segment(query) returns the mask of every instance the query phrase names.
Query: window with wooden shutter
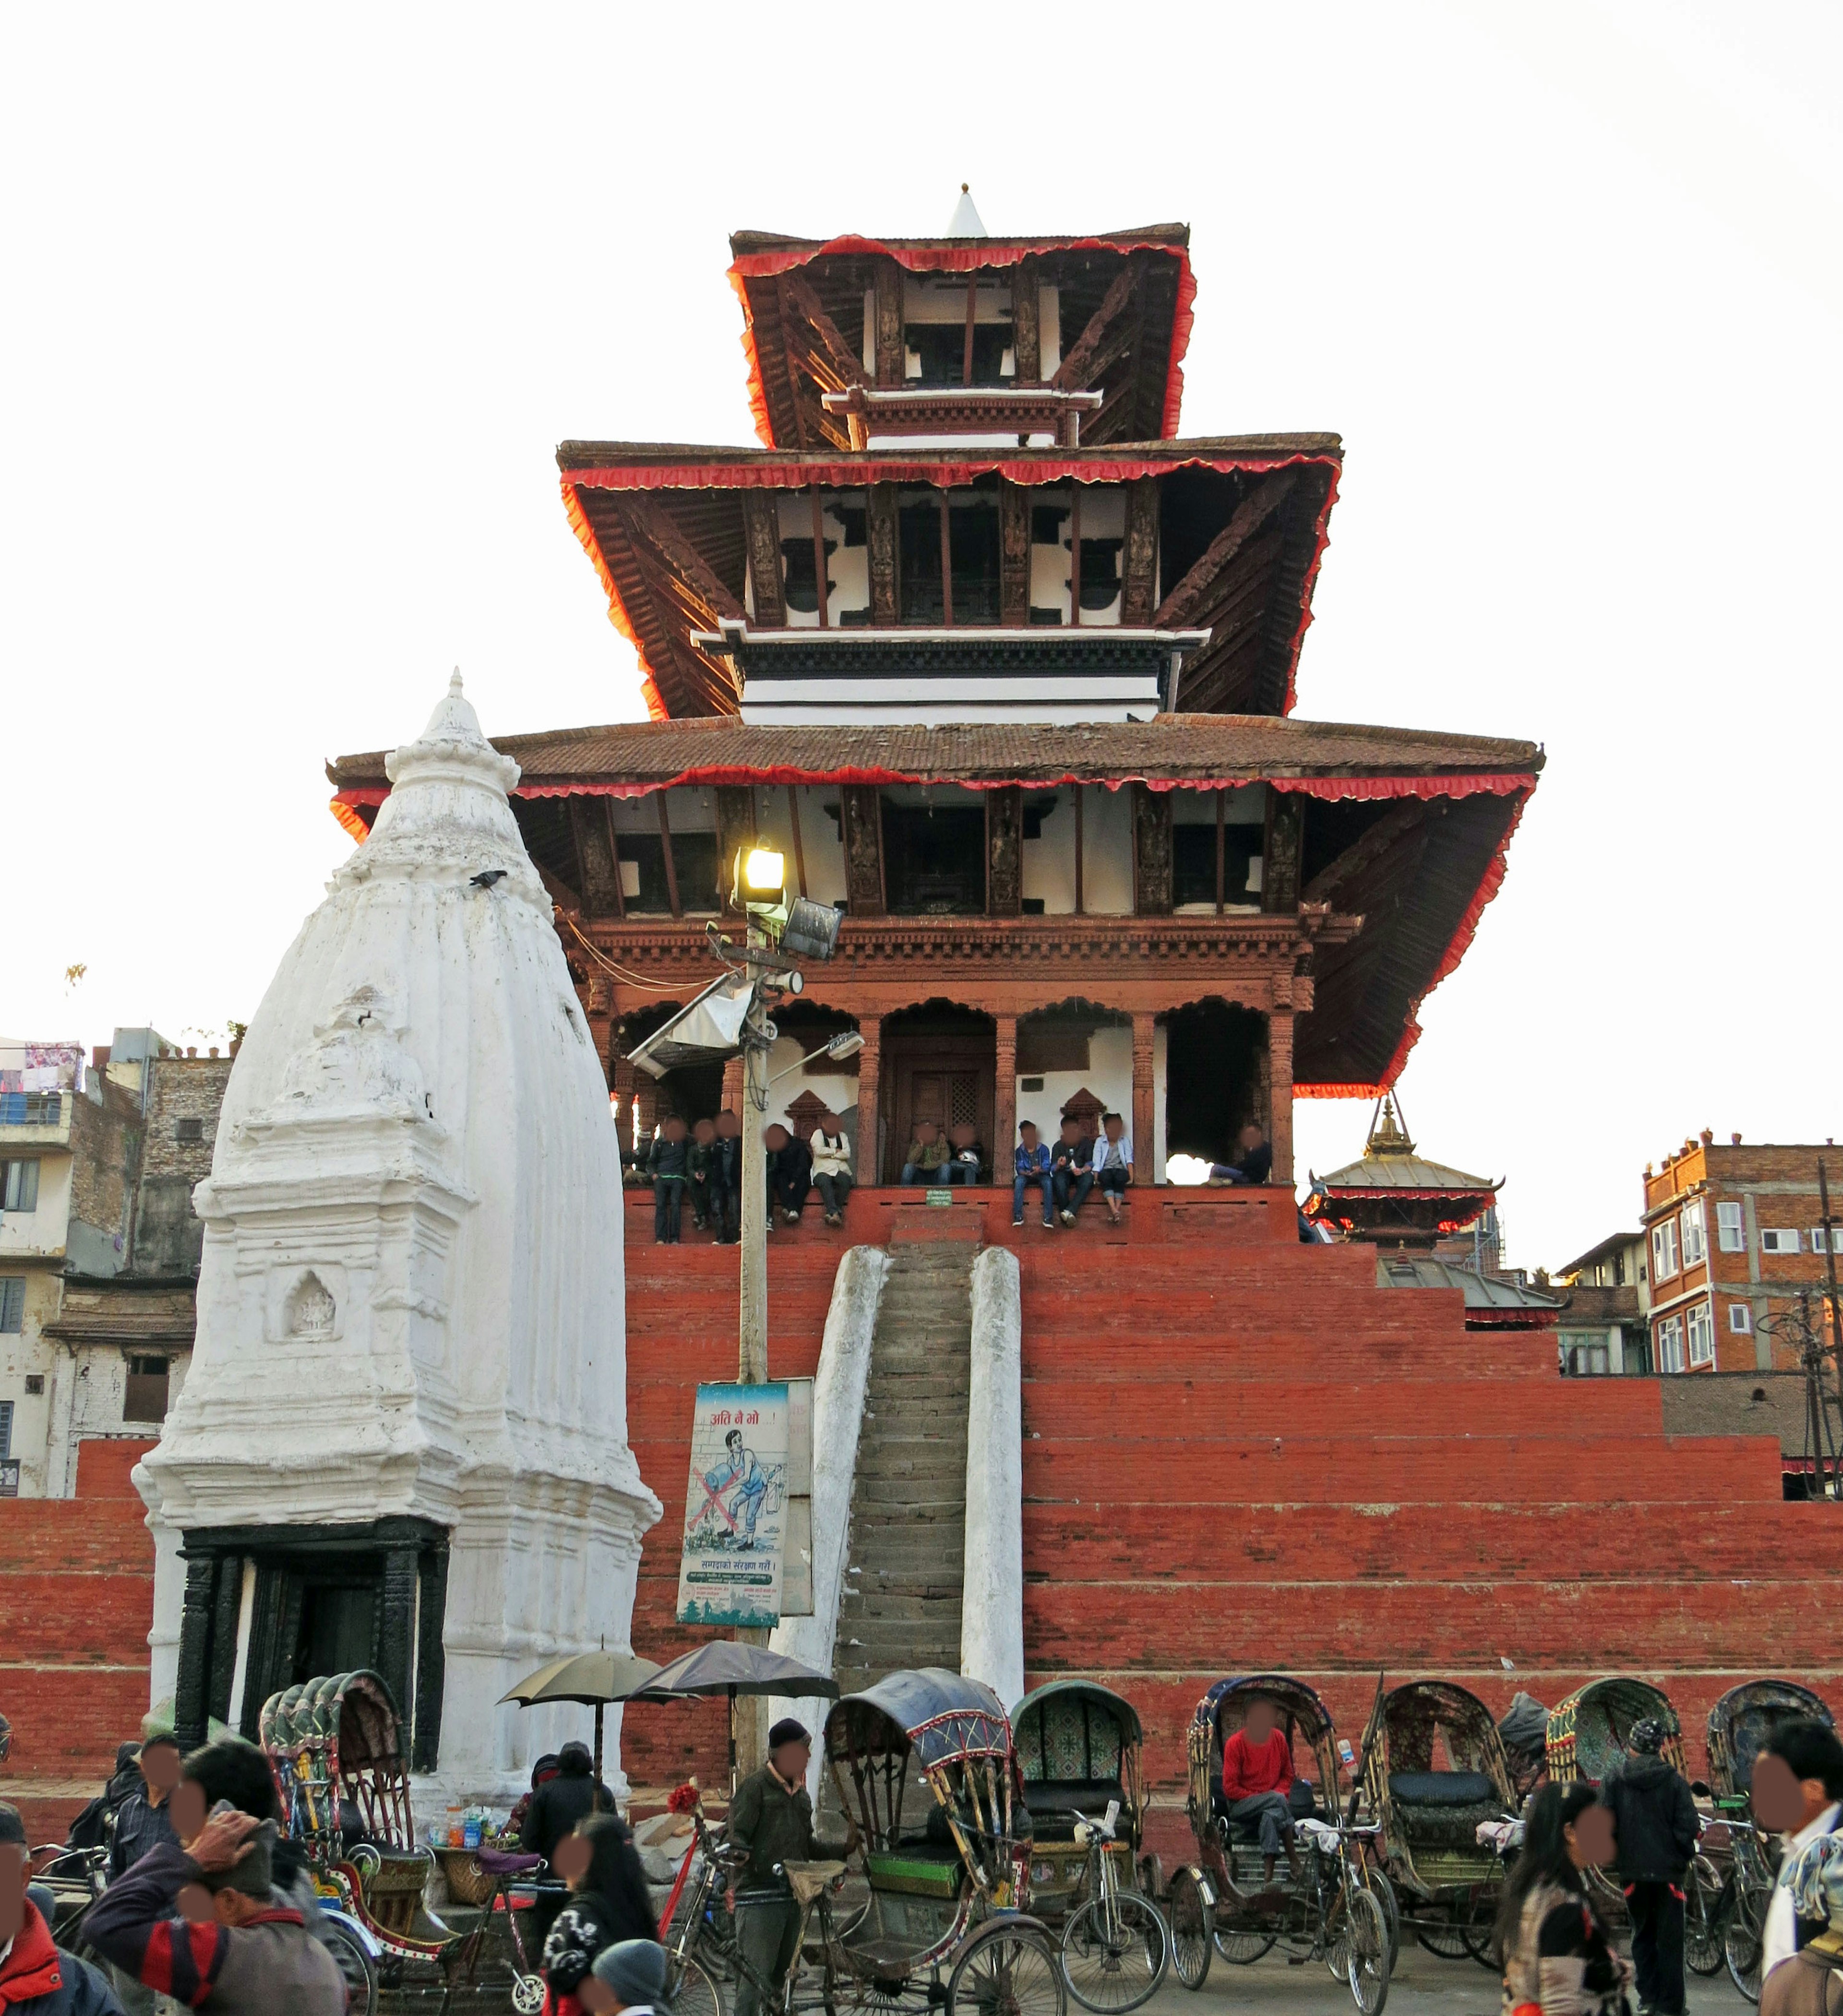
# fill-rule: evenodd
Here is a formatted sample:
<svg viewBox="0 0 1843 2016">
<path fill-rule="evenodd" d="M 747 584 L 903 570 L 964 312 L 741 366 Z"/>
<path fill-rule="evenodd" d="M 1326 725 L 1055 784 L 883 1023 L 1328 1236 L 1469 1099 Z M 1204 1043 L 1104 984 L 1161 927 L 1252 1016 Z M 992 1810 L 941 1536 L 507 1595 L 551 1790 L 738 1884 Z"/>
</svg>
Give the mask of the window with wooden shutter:
<svg viewBox="0 0 1843 2016">
<path fill-rule="evenodd" d="M 25 1277 L 0 1277 L 0 1334 L 20 1334 L 23 1330 L 23 1319 L 26 1283 Z"/>
<path fill-rule="evenodd" d="M 39 1162 L 37 1157 L 9 1159 L 0 1163 L 0 1210 L 23 1213 L 36 1211 L 39 1181 Z"/>
<path fill-rule="evenodd" d="M 1689 1312 L 1687 1323 L 1688 1358 L 1692 1368 L 1713 1365 L 1715 1360 L 1715 1330 L 1712 1312 L 1708 1303 L 1699 1303 Z"/>
</svg>

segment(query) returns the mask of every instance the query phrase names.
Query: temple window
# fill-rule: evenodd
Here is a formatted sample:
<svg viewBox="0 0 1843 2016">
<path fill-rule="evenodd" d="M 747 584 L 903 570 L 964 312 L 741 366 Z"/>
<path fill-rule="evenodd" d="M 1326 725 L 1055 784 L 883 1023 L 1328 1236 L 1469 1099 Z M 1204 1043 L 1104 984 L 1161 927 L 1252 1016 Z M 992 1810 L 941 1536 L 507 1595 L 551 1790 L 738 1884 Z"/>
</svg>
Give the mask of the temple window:
<svg viewBox="0 0 1843 2016">
<path fill-rule="evenodd" d="M 870 594 L 867 534 L 868 504 L 864 491 L 819 491 L 804 490 L 784 493 L 777 499 L 776 515 L 786 614 L 788 627 L 815 627 L 820 625 L 819 588 L 821 551 L 824 556 L 827 626 L 865 625 L 869 621 Z"/>
<path fill-rule="evenodd" d="M 898 915 L 979 915 L 986 909 L 987 826 L 985 806 L 978 794 L 910 787 L 888 789 L 881 794 L 881 827 L 886 900 L 890 913 Z"/>
<path fill-rule="evenodd" d="M 1171 793 L 1173 830 L 1173 907 L 1178 913 L 1215 914 L 1219 902 L 1223 912 L 1259 910 L 1264 829 L 1264 793 L 1256 787 L 1222 792 L 1180 790 Z"/>
<path fill-rule="evenodd" d="M 620 875 L 620 910 L 625 915 L 709 915 L 721 910 L 723 893 L 714 793 L 707 789 L 681 789 L 610 801 L 606 815 L 608 828 L 598 830 L 602 812 L 583 820 L 581 841 L 599 855 L 606 845 L 606 831 L 611 828 Z M 591 890 L 598 888 L 607 864 L 598 860 L 584 863 Z"/>
<path fill-rule="evenodd" d="M 909 275 L 904 288 L 904 367 L 906 383 L 925 387 L 994 386 L 1009 382 L 1015 376 L 1016 362 L 1012 343 L 1012 303 L 1010 281 Z M 970 369 L 967 322 L 970 302 L 972 315 Z"/>
<path fill-rule="evenodd" d="M 930 491 L 905 493 L 898 505 L 898 607 L 901 622 L 920 626 L 994 626 L 1000 621 L 1000 527 L 997 497 L 984 492 Z M 947 561 L 949 594 L 943 596 L 943 560 Z"/>
</svg>

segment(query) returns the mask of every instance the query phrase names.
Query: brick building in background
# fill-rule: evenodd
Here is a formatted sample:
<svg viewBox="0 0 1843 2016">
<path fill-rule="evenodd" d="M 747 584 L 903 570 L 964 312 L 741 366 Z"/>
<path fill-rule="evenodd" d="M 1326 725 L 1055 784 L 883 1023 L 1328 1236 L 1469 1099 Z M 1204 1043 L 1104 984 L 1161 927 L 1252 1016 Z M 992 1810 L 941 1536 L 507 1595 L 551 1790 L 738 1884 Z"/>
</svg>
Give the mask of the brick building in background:
<svg viewBox="0 0 1843 2016">
<path fill-rule="evenodd" d="M 1659 1373 L 1796 1371 L 1799 1359 L 1787 1336 L 1798 1291 L 1816 1291 L 1827 1280 L 1829 1261 L 1817 1178 L 1821 1159 L 1833 1183 L 1843 1178 L 1843 1158 L 1828 1141 L 1822 1146 L 1744 1145 L 1738 1133 L 1722 1146 L 1707 1129 L 1654 1170 L 1645 1168 L 1643 1224 L 1648 1247 L 1649 1320 L 1654 1365 Z M 1843 1219 L 1843 1198 L 1832 1199 Z"/>
</svg>

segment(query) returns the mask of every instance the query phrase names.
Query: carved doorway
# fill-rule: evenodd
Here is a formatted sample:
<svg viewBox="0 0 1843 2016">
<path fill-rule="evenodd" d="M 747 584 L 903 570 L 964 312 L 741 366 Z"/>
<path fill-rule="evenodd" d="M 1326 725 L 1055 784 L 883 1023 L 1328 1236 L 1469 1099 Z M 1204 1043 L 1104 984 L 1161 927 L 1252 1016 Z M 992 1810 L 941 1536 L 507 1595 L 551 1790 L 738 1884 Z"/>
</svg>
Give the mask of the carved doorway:
<svg viewBox="0 0 1843 2016">
<path fill-rule="evenodd" d="M 899 1181 L 904 1154 L 920 1121 L 930 1119 L 943 1129 L 967 1121 L 975 1129 L 989 1168 L 995 1152 L 995 1030 L 990 1016 L 936 1003 L 884 1018 L 882 1035 L 883 1082 L 888 1089 L 877 1180 L 891 1185 Z"/>
</svg>

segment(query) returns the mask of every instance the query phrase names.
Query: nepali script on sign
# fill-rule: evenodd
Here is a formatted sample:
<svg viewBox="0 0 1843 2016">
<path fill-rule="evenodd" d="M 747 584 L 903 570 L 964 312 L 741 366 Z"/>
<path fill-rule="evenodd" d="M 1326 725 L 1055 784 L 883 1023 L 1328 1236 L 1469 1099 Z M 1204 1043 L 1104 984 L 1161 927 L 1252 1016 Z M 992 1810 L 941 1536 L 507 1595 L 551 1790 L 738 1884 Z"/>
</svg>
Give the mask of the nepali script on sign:
<svg viewBox="0 0 1843 2016">
<path fill-rule="evenodd" d="M 679 1622 L 735 1627 L 772 1626 L 781 1616 L 789 1494 L 790 1411 L 788 1385 L 785 1383 L 702 1384 L 697 1389 L 677 1613 Z"/>
</svg>

